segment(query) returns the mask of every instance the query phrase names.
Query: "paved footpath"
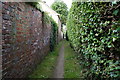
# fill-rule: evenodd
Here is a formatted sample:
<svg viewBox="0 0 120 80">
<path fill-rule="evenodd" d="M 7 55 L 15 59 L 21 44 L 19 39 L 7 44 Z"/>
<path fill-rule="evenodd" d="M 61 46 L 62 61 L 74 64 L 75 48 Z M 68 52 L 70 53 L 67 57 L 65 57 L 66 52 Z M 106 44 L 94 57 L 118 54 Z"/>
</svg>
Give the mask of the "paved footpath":
<svg viewBox="0 0 120 80">
<path fill-rule="evenodd" d="M 53 78 L 64 78 L 63 74 L 64 76 L 64 45 L 63 43 L 59 52 L 59 54 L 56 65 L 53 76 Z"/>
</svg>

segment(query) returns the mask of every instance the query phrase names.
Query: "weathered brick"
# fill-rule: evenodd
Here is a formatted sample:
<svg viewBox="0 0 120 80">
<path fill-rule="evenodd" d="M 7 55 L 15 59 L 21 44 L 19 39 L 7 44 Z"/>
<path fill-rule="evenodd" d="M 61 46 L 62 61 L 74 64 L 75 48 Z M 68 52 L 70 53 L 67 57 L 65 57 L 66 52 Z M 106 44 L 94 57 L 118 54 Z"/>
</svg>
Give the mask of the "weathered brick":
<svg viewBox="0 0 120 80">
<path fill-rule="evenodd" d="M 45 55 L 49 52 L 49 46 L 50 38 L 51 26 L 46 24 L 42 24 L 44 23 L 42 20 L 43 15 L 42 13 L 31 6 L 24 3 L 3 3 L 2 16 L 3 19 L 2 24 L 2 44 L 3 60 L 3 64 L 4 68 L 3 75 L 5 75 L 4 78 L 15 78 L 22 77 L 22 78 L 26 76 L 32 71 L 32 69 L 36 67 L 37 63 L 42 60 Z M 6 65 L 7 61 L 9 64 Z M 8 67 L 9 65 L 9 69 Z"/>
<path fill-rule="evenodd" d="M 10 19 L 10 15 L 5 14 L 5 15 L 2 16 L 4 20 L 9 20 Z"/>
<path fill-rule="evenodd" d="M 2 34 L 2 29 L 0 29 L 0 34 Z M 1 39 L 1 38 L 0 37 L 0 39 Z"/>
</svg>

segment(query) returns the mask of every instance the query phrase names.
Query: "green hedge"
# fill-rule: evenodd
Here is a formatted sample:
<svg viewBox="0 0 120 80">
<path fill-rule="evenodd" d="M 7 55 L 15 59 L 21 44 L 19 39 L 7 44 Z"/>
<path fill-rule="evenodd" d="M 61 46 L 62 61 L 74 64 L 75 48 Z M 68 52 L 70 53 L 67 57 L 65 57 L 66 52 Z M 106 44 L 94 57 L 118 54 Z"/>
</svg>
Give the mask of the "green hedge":
<svg viewBox="0 0 120 80">
<path fill-rule="evenodd" d="M 88 71 L 83 71 L 84 78 L 91 78 L 98 79 L 99 76 L 99 79 L 108 78 L 116 78 L 116 79 L 120 78 L 120 2 L 115 3 L 111 2 L 107 3 L 99 2 L 86 2 L 82 3 L 78 2 L 73 2 L 72 5 L 71 9 L 70 9 L 67 22 L 68 36 L 74 50 L 80 55 L 80 63 L 83 64 L 85 70 L 86 68 L 87 70 Z"/>
</svg>

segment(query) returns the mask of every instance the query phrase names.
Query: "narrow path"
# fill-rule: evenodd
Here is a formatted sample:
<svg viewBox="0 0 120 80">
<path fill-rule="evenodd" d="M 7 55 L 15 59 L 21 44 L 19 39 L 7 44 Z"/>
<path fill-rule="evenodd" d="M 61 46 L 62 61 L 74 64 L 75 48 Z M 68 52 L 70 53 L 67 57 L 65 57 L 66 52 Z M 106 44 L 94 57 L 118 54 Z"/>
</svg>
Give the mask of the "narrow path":
<svg viewBox="0 0 120 80">
<path fill-rule="evenodd" d="M 59 80 L 59 79 L 61 80 L 61 78 L 83 78 L 81 77 L 85 75 L 82 75 L 81 70 L 82 72 L 82 66 L 79 65 L 79 61 L 77 60 L 77 56 L 74 51 L 70 46 L 69 42 L 67 41 L 63 41 L 59 43 L 60 44 L 56 46 L 55 51 L 52 52 L 47 55 L 44 59 L 37 67 L 33 72 L 30 76 L 29 74 L 29 78 L 53 78 L 51 79 L 55 78 L 55 80 Z"/>
<path fill-rule="evenodd" d="M 59 52 L 59 55 L 57 61 L 56 67 L 54 71 L 53 78 L 64 78 L 63 74 L 64 76 L 64 45 L 63 43 Z"/>
</svg>

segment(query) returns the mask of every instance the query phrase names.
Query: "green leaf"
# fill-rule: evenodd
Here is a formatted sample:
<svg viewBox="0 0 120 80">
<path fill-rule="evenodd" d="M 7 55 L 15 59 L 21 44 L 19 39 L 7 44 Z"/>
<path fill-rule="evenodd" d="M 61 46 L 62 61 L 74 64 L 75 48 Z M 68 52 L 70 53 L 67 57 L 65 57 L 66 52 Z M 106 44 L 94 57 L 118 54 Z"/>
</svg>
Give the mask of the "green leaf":
<svg viewBox="0 0 120 80">
<path fill-rule="evenodd" d="M 116 10 L 112 13 L 115 15 L 117 15 L 119 11 L 119 9 Z"/>
<path fill-rule="evenodd" d="M 120 32 L 120 27 L 119 28 L 118 26 L 117 31 Z"/>
</svg>

